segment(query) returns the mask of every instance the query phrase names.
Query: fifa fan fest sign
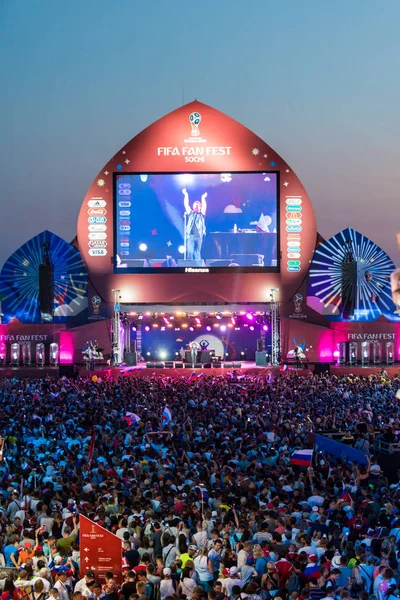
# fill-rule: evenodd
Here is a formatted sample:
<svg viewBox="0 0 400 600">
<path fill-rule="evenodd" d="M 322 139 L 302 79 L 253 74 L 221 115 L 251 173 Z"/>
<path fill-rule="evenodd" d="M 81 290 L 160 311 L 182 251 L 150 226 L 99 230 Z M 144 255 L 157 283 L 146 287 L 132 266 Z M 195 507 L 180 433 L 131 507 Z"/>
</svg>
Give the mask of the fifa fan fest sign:
<svg viewBox="0 0 400 600">
<path fill-rule="evenodd" d="M 120 538 L 84 516 L 80 515 L 79 519 L 80 525 L 80 540 L 81 556 L 80 560 L 82 577 L 89 570 L 94 572 L 97 579 L 104 583 L 104 576 L 106 572 L 112 572 L 117 582 L 122 584 L 122 546 Z"/>
<path fill-rule="evenodd" d="M 290 301 L 299 289 L 313 256 L 316 238 L 316 221 L 314 211 L 305 189 L 289 165 L 263 140 L 240 123 L 206 104 L 194 101 L 160 118 L 129 141 L 98 172 L 83 201 L 78 221 L 78 245 L 93 285 L 92 320 L 100 317 L 100 302 L 105 305 L 113 302 L 112 289 L 120 289 L 121 303 L 185 302 L 268 302 L 270 289 L 279 289 L 280 302 Z M 208 196 L 200 211 L 203 216 L 192 217 L 194 202 L 202 197 L 206 191 Z M 194 220 L 201 241 L 190 239 Z M 183 188 L 188 190 L 190 211 L 184 204 Z M 303 312 L 292 313 L 300 319 Z"/>
</svg>

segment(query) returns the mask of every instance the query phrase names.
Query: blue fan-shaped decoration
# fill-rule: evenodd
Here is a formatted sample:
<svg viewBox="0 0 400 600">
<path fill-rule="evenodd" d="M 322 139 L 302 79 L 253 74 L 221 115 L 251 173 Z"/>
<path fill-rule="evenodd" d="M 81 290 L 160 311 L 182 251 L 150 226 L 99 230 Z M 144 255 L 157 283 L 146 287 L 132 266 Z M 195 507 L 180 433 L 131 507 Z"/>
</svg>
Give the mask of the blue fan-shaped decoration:
<svg viewBox="0 0 400 600">
<path fill-rule="evenodd" d="M 18 318 L 22 323 L 40 323 L 42 318 L 39 308 L 39 267 L 43 260 L 43 251 L 45 242 L 49 244 L 49 251 L 50 261 L 53 266 L 54 280 L 54 322 L 64 322 L 71 316 L 75 316 L 87 307 L 87 273 L 78 250 L 61 238 L 48 231 L 43 231 L 23 245 L 9 257 L 2 269 L 0 276 L 0 294 L 2 301 L 3 322 L 7 323 L 14 317 Z"/>
<path fill-rule="evenodd" d="M 316 249 L 309 271 L 307 304 L 311 307 L 332 320 L 342 321 L 342 265 L 346 258 L 346 254 L 350 247 L 352 251 L 353 259 L 356 263 L 357 280 L 353 321 L 373 321 L 383 315 L 390 320 L 399 320 L 399 316 L 395 314 L 396 308 L 392 300 L 390 282 L 390 273 L 396 269 L 394 263 L 382 249 L 363 235 L 348 227 L 326 241 Z"/>
</svg>

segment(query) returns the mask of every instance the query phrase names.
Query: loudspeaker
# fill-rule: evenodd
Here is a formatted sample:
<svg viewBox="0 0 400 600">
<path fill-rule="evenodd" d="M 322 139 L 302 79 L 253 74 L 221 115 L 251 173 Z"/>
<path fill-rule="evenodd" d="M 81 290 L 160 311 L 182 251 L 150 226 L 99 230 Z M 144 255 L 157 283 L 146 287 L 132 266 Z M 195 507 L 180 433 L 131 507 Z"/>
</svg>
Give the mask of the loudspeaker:
<svg viewBox="0 0 400 600">
<path fill-rule="evenodd" d="M 63 377 L 64 376 L 68 378 L 72 378 L 76 377 L 76 372 L 75 365 L 71 364 L 67 364 L 63 365 L 59 365 L 59 377 Z"/>
<path fill-rule="evenodd" d="M 265 352 L 261 352 L 257 351 L 256 354 L 256 366 L 266 366 L 267 364 L 267 353 Z"/>
<path fill-rule="evenodd" d="M 173 361 L 165 361 L 165 368 L 173 368 L 174 366 L 174 365 Z"/>
<path fill-rule="evenodd" d="M 261 339 L 257 339 L 257 352 L 262 352 L 263 350 L 263 340 Z"/>
<path fill-rule="evenodd" d="M 242 365 L 240 364 L 242 363 L 233 363 L 233 368 L 238 369 L 239 367 L 240 369 Z"/>
<path fill-rule="evenodd" d="M 187 369 L 191 369 L 193 368 L 192 365 L 193 364 L 189 364 L 185 363 L 184 368 Z"/>
<path fill-rule="evenodd" d="M 233 363 L 224 363 L 224 368 L 233 368 Z"/>
<path fill-rule="evenodd" d="M 179 267 L 204 267 L 205 265 L 204 260 L 200 259 L 201 260 L 187 259 L 178 259 L 177 263 Z"/>
<path fill-rule="evenodd" d="M 136 366 L 137 362 L 137 359 L 136 352 L 126 352 L 125 355 L 125 360 L 126 366 Z"/>
<path fill-rule="evenodd" d="M 330 375 L 330 363 L 326 362 L 317 362 L 319 363 L 314 363 L 314 374 L 319 376 L 324 374 L 327 373 Z"/>
<path fill-rule="evenodd" d="M 213 364 L 214 368 L 221 368 L 221 362 L 216 362 Z"/>
<path fill-rule="evenodd" d="M 146 368 L 155 368 L 155 363 L 149 362 L 146 363 Z"/>
<path fill-rule="evenodd" d="M 203 365 L 201 364 L 203 363 L 195 363 L 194 368 L 199 369 L 201 369 Z"/>
<path fill-rule="evenodd" d="M 157 368 L 164 368 L 164 363 L 156 363 L 155 366 Z"/>
<path fill-rule="evenodd" d="M 39 306 L 40 312 L 46 314 L 53 315 L 54 311 L 54 281 L 53 264 L 39 264 Z"/>
<path fill-rule="evenodd" d="M 212 367 L 212 364 L 210 363 L 204 363 L 203 366 L 203 368 L 208 369 Z"/>
<path fill-rule="evenodd" d="M 130 341 L 130 352 L 135 353 L 136 353 L 136 339 L 134 339 Z"/>
<path fill-rule="evenodd" d="M 183 368 L 183 363 L 175 363 L 175 369 L 179 369 Z"/>
</svg>

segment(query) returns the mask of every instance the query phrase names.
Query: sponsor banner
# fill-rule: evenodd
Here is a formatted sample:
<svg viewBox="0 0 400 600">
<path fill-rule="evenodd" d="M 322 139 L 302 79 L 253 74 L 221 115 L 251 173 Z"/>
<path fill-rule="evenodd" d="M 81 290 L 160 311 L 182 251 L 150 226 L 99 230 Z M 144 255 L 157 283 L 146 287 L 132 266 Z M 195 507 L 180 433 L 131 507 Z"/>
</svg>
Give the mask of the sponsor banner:
<svg viewBox="0 0 400 600">
<path fill-rule="evenodd" d="M 107 222 L 107 218 L 104 216 L 90 216 L 88 217 L 88 221 L 90 224 L 99 223 L 105 223 Z"/>
<path fill-rule="evenodd" d="M 105 208 L 89 208 L 88 211 L 88 215 L 93 216 L 102 216 L 106 215 L 107 212 Z"/>
<path fill-rule="evenodd" d="M 90 240 L 88 244 L 90 248 L 103 248 L 107 246 L 107 241 L 103 240 Z"/>
<path fill-rule="evenodd" d="M 88 228 L 89 231 L 92 232 L 105 232 L 107 228 L 105 224 L 90 224 Z"/>
<path fill-rule="evenodd" d="M 92 256 L 104 256 L 107 254 L 107 250 L 104 248 L 93 248 L 89 249 L 89 255 Z"/>
<path fill-rule="evenodd" d="M 92 240 L 103 240 L 107 238 L 107 233 L 103 232 L 93 232 L 89 233 L 89 239 Z"/>
<path fill-rule="evenodd" d="M 92 199 L 88 201 L 88 207 L 91 208 L 105 208 L 107 205 L 106 201 L 104 199 L 100 198 L 92 198 Z"/>
</svg>

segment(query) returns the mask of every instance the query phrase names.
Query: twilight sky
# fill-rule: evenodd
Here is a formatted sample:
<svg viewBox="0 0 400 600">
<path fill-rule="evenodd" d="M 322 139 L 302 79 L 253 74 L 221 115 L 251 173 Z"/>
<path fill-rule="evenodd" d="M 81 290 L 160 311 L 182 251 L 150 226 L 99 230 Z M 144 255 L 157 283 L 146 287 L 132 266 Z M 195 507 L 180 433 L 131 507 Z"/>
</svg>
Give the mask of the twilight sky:
<svg viewBox="0 0 400 600">
<path fill-rule="evenodd" d="M 50 0 L 1 1 L 0 6 L 0 207 L 0 266 L 17 247 L 42 230 L 48 228 L 69 241 L 74 237 L 79 209 L 88 186 L 109 158 L 125 143 L 153 121 L 181 105 L 183 81 L 185 103 L 196 98 L 230 115 L 258 134 L 285 159 L 301 179 L 313 203 L 320 233 L 327 237 L 350 225 L 377 242 L 400 264 L 395 232 L 400 231 L 400 39 L 399 34 L 400 0 L 340 0 L 287 0 L 283 2 L 268 0 L 146 0 L 69 0 L 65 2 Z"/>
</svg>

